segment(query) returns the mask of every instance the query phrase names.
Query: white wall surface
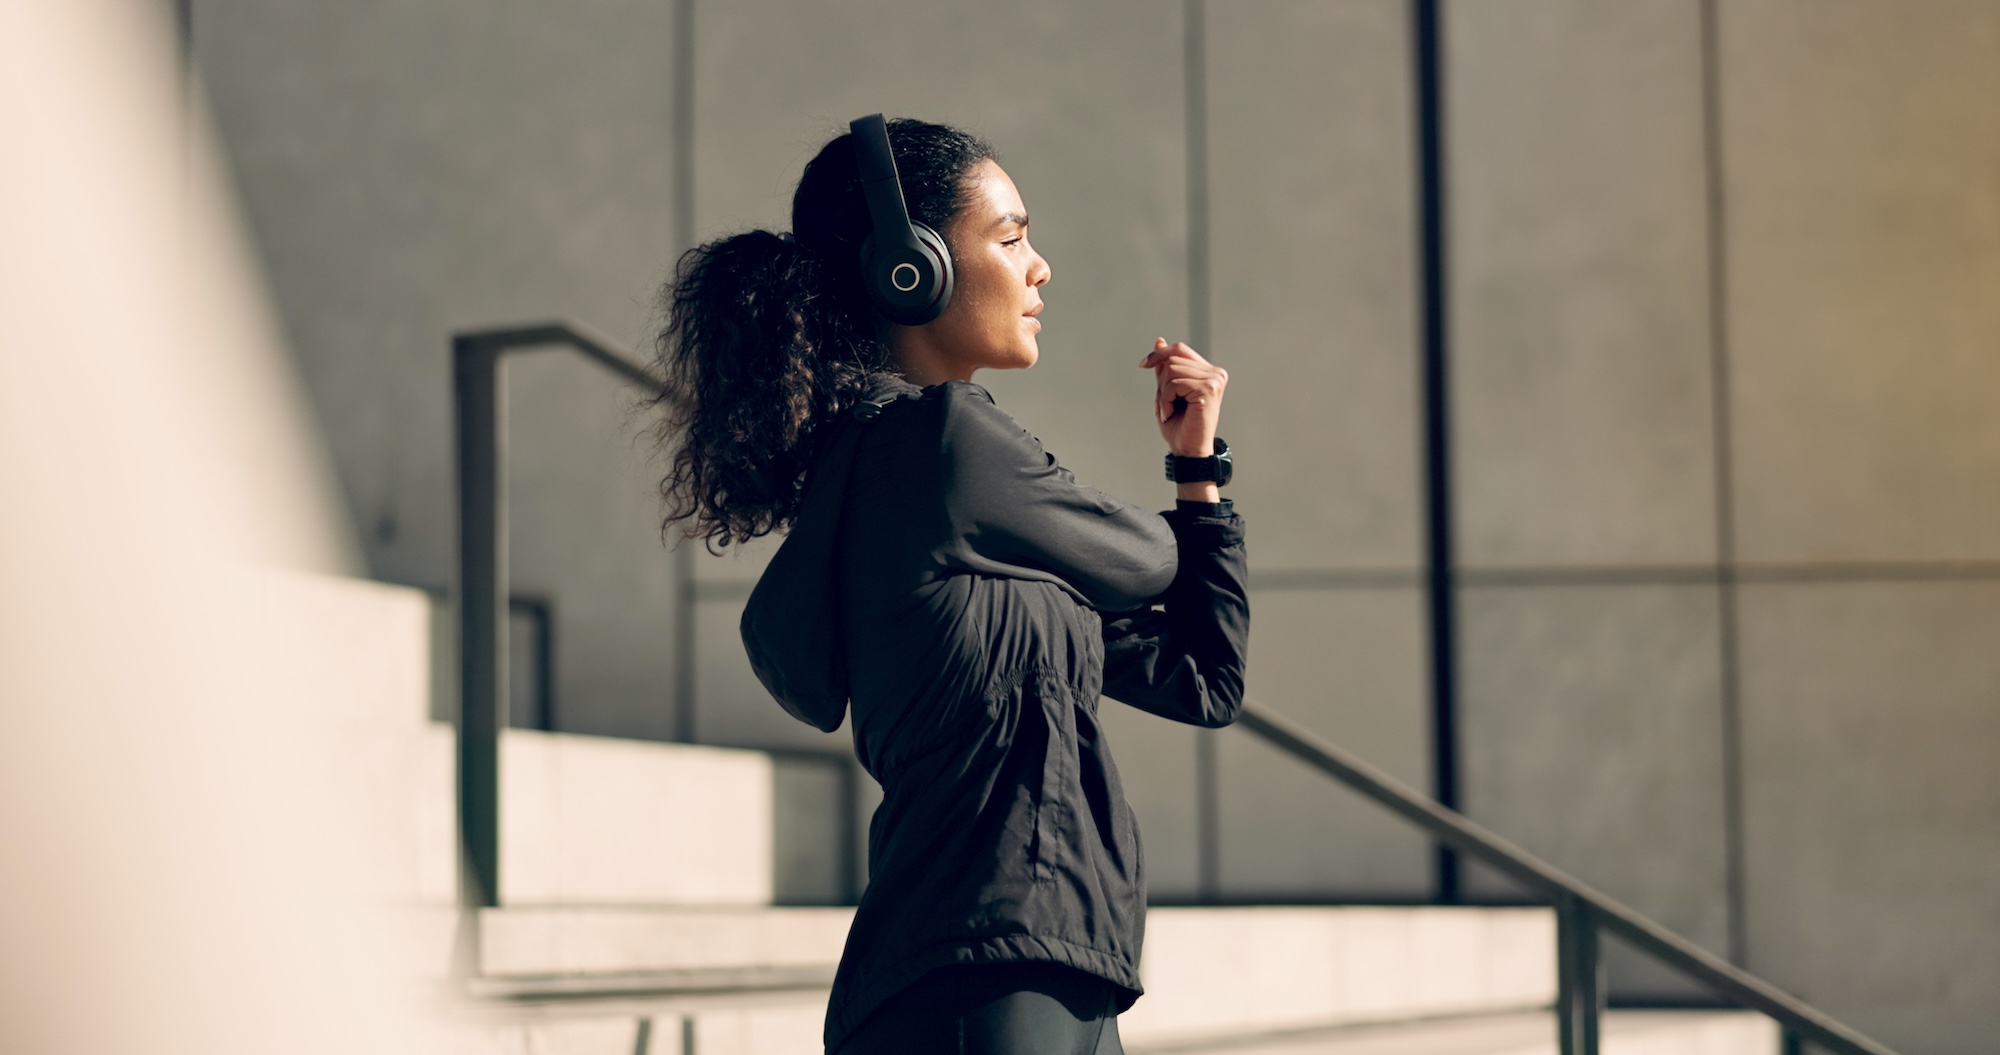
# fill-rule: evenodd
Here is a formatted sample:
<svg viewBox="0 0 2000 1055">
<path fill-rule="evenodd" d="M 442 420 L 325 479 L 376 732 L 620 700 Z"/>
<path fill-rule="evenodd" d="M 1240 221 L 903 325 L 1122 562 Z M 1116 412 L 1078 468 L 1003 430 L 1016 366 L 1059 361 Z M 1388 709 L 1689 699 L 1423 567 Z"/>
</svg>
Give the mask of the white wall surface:
<svg viewBox="0 0 2000 1055">
<path fill-rule="evenodd" d="M 0 986 L 7 992 L 0 1050 L 63 1055 L 138 1051 L 227 1055 L 285 1049 L 302 1053 L 434 1051 L 406 1003 L 390 998 L 391 936 L 370 911 L 365 808 L 340 794 L 342 759 L 320 732 L 311 691 L 285 676 L 324 657 L 322 643 L 268 604 L 259 587 L 270 566 L 334 568 L 346 560 L 340 518 L 319 483 L 321 466 L 240 244 L 204 122 L 190 117 L 162 6 L 102 0 L 0 4 L 0 317 L 0 697 Z"/>
</svg>

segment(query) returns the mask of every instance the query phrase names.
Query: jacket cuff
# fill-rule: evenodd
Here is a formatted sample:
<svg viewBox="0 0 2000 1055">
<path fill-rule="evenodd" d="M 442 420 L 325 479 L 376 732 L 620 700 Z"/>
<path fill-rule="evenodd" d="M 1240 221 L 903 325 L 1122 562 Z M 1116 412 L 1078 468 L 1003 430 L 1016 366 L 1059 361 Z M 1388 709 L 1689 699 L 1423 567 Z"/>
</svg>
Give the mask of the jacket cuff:
<svg viewBox="0 0 2000 1055">
<path fill-rule="evenodd" d="M 1245 536 L 1244 518 L 1234 512 L 1232 503 L 1226 499 L 1217 503 L 1180 500 L 1175 509 L 1161 514 L 1174 533 L 1178 542 L 1183 548 L 1191 546 L 1207 550 L 1219 550 L 1242 544 Z"/>
<path fill-rule="evenodd" d="M 1230 499 L 1225 498 L 1213 503 L 1203 501 L 1180 499 L 1176 501 L 1175 512 L 1182 515 L 1215 518 L 1226 518 L 1233 513 L 1233 503 Z"/>
</svg>

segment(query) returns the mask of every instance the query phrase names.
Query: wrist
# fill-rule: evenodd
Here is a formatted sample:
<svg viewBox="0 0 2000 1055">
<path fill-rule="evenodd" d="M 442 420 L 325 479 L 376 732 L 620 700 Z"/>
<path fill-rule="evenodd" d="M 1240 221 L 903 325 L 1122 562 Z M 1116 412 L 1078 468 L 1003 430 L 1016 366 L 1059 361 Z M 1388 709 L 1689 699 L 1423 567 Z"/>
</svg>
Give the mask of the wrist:
<svg viewBox="0 0 2000 1055">
<path fill-rule="evenodd" d="M 1199 482 L 1181 482 L 1176 484 L 1176 496 L 1179 500 L 1215 503 L 1221 500 L 1219 485 L 1211 481 L 1201 481 Z"/>
<path fill-rule="evenodd" d="M 1227 443 L 1218 436 L 1212 439 L 1209 455 L 1183 454 L 1177 451 L 1171 452 L 1165 457 L 1165 476 L 1178 485 L 1212 484 L 1214 488 L 1228 484 L 1233 476 L 1233 456 Z M 1182 491 L 1183 497 L 1194 498 L 1194 493 Z"/>
<path fill-rule="evenodd" d="M 1179 457 L 1211 457 L 1214 453 L 1214 445 L 1212 439 L 1197 445 L 1185 445 L 1169 444 L 1170 453 Z"/>
</svg>

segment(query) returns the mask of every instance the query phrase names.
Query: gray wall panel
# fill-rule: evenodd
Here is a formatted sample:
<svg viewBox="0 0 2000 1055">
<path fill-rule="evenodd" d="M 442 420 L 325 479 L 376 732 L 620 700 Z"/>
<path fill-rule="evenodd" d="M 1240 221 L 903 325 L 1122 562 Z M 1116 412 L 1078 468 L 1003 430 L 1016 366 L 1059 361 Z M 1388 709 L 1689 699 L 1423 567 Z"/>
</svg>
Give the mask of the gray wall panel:
<svg viewBox="0 0 2000 1055">
<path fill-rule="evenodd" d="M 2000 1031 L 2000 957 L 1993 945 L 2000 928 L 2000 656 L 2000 582 L 1759 584 L 1743 590 L 1743 688 L 1749 966 L 1900 1050 L 1962 1055 L 1990 1052 Z"/>
<path fill-rule="evenodd" d="M 252 0 L 195 0 L 193 43 L 285 324 L 329 439 L 374 575 L 394 581 L 444 588 L 455 576 L 448 340 L 455 329 L 563 315 L 581 317 L 620 338 L 642 344 L 653 290 L 670 262 L 669 72 L 660 57 L 671 53 L 670 6 L 633 0 L 487 5 L 460 2 L 300 4 Z M 588 732 L 661 736 L 660 702 L 669 688 L 653 641 L 670 640 L 672 610 L 663 601 L 667 557 L 641 520 L 652 473 L 623 446 L 635 429 L 599 382 L 539 363 L 513 370 L 515 573 L 525 589 L 558 595 L 558 649 L 559 702 Z"/>
<path fill-rule="evenodd" d="M 1405 588 L 1257 592 L 1253 598 L 1256 626 L 1249 690 L 1251 697 L 1358 754 L 1417 788 L 1430 786 L 1421 591 Z M 1239 730 L 1220 734 L 1221 892 L 1227 899 L 1340 897 L 1422 899 L 1432 888 L 1430 844 L 1377 806 Z"/>
<path fill-rule="evenodd" d="M 1699 7 L 1690 0 L 1483 0 L 1449 5 L 1447 104 L 1454 467 L 1459 555 L 1468 564 L 1591 564 L 1707 562 L 1715 557 L 1715 535 Z"/>
<path fill-rule="evenodd" d="M 1913 4 L 1882 0 L 1751 0 L 1721 5 L 1722 70 L 1740 553 L 1748 560 L 2000 559 L 2000 417 L 1992 409 L 2000 384 L 2000 49 L 2000 4 L 1989 0 Z"/>
<path fill-rule="evenodd" d="M 547 599 L 552 604 L 555 726 L 566 731 L 668 740 L 673 732 L 675 589 L 672 554 L 662 545 L 652 452 L 633 440 L 644 424 L 635 418 L 635 391 L 593 364 L 566 352 L 536 351 L 519 354 L 506 364 L 508 429 L 511 437 L 507 502 L 514 594 Z"/>
<path fill-rule="evenodd" d="M 1482 824 L 1721 955 L 1728 951 L 1717 598 L 1711 586 L 1480 587 L 1463 590 L 1461 718 L 1463 796 L 1468 813 Z M 1611 962 L 1614 990 L 1622 996 L 1683 994 L 1691 990 L 1620 952 Z M 1476 868 L 1467 881 L 1473 894 L 1508 895 L 1512 887 Z"/>
<path fill-rule="evenodd" d="M 1406 4 L 1399 0 L 1339 3 L 1261 2 L 1212 5 L 1207 22 L 1208 128 L 1214 358 L 1233 371 L 1224 434 L 1241 454 L 1242 467 L 1232 495 L 1256 521 L 1256 560 L 1261 567 L 1415 566 L 1421 559 L 1416 370 L 1412 127 Z"/>
</svg>

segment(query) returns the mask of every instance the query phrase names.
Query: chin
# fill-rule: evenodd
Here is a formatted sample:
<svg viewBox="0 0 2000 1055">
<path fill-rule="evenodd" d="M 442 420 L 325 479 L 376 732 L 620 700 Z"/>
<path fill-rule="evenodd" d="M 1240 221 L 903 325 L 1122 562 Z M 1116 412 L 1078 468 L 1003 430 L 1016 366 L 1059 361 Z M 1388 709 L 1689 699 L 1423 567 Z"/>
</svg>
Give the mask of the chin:
<svg viewBox="0 0 2000 1055">
<path fill-rule="evenodd" d="M 995 355 L 982 365 L 982 369 L 1003 370 L 1022 370 L 1034 366 L 1040 356 L 1037 349 L 1031 347 L 1024 350 L 1015 350 L 1003 355 Z"/>
<path fill-rule="evenodd" d="M 978 357 L 977 369 L 1000 370 L 1018 370 L 1030 368 L 1039 360 L 1039 349 L 1037 344 L 1031 340 L 1024 344 L 1018 343 L 1010 345 L 996 342 L 989 345 Z"/>
</svg>

